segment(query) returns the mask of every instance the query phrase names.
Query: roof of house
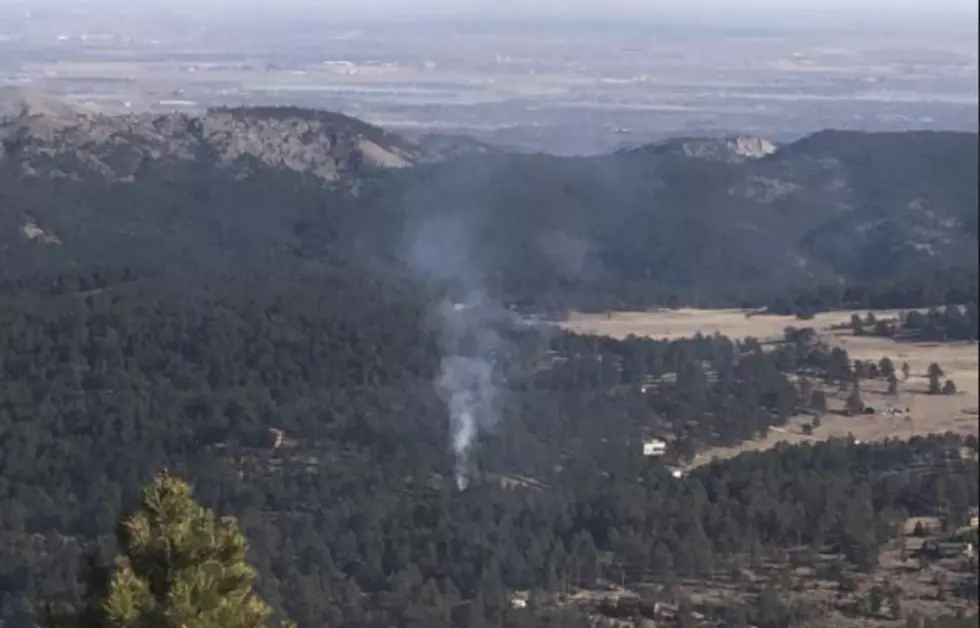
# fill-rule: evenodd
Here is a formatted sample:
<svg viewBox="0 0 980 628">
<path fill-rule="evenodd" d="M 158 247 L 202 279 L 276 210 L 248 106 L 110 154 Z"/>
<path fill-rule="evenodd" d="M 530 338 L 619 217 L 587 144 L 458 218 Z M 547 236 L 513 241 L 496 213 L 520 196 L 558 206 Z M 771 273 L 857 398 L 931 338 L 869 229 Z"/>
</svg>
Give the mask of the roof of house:
<svg viewBox="0 0 980 628">
<path fill-rule="evenodd" d="M 864 402 L 864 408 L 872 410 L 876 412 L 886 412 L 891 411 L 895 408 L 890 404 L 883 401 L 872 400 Z"/>
</svg>

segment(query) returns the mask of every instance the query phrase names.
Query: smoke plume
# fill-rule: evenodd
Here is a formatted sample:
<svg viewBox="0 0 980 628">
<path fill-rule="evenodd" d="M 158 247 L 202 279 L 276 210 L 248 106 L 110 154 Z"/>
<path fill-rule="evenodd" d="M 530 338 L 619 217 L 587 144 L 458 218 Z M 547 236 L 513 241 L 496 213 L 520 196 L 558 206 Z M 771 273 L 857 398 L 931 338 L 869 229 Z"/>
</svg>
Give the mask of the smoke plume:
<svg viewBox="0 0 980 628">
<path fill-rule="evenodd" d="M 450 422 L 450 445 L 456 459 L 455 476 L 457 487 L 463 491 L 468 485 L 472 469 L 471 452 L 478 434 L 494 426 L 499 421 L 499 377 L 497 359 L 503 343 L 493 324 L 507 317 L 507 312 L 487 297 L 482 274 L 471 256 L 475 226 L 461 215 L 442 215 L 428 219 L 413 233 L 408 258 L 411 265 L 425 280 L 435 283 L 451 295 L 441 300 L 431 313 L 438 331 L 441 356 L 440 371 L 435 382 L 437 392 L 446 405 Z"/>
<path fill-rule="evenodd" d="M 458 488 L 462 490 L 467 487 L 471 469 L 470 452 L 478 433 L 494 426 L 499 417 L 497 376 L 495 359 L 502 340 L 493 329 L 487 315 L 496 310 L 479 292 L 468 294 L 466 301 L 455 303 L 444 301 L 436 311 L 441 323 L 440 341 L 443 352 L 436 387 L 449 412 L 451 445 L 456 461 L 455 475 Z"/>
</svg>

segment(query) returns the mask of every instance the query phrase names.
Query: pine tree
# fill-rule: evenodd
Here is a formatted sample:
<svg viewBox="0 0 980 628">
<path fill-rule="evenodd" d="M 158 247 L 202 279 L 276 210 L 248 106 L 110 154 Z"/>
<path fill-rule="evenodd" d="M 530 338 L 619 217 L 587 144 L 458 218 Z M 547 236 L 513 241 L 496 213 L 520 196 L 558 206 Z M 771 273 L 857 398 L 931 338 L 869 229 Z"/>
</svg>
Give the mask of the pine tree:
<svg viewBox="0 0 980 628">
<path fill-rule="evenodd" d="M 864 405 L 862 400 L 859 386 L 855 384 L 852 389 L 846 402 L 846 410 L 848 414 L 855 415 L 859 414 L 863 411 Z"/>
<path fill-rule="evenodd" d="M 886 356 L 881 359 L 878 364 L 878 369 L 883 378 L 890 379 L 895 376 L 895 369 L 894 364 L 891 359 Z"/>
<path fill-rule="evenodd" d="M 142 491 L 141 507 L 134 515 L 121 521 L 116 534 L 120 551 L 111 570 L 92 568 L 84 601 L 84 610 L 76 615 L 50 621 L 48 625 L 84 628 L 141 628 L 147 626 L 182 628 L 261 628 L 269 625 L 272 609 L 251 590 L 256 571 L 245 562 L 247 542 L 233 517 L 216 518 L 213 512 L 196 504 L 189 484 L 164 472 Z"/>
</svg>

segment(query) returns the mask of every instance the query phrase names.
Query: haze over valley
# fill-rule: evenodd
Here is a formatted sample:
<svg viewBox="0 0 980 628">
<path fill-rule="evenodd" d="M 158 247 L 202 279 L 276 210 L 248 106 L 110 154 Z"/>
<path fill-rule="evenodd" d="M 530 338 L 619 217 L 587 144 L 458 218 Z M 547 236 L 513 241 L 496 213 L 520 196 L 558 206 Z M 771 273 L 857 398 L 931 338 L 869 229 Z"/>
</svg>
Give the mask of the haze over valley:
<svg viewBox="0 0 980 628">
<path fill-rule="evenodd" d="M 214 105 L 294 105 L 342 112 L 397 131 L 458 133 L 519 150 L 559 153 L 596 153 L 676 135 L 752 134 L 777 142 L 826 128 L 874 130 L 928 129 L 976 130 L 978 68 L 975 32 L 963 27 L 899 28 L 878 18 L 878 28 L 861 28 L 845 20 L 816 20 L 779 29 L 778 18 L 746 20 L 649 14 L 634 22 L 616 14 L 603 21 L 544 18 L 522 22 L 495 14 L 478 22 L 446 16 L 434 20 L 385 21 L 382 11 L 336 20 L 334 12 L 284 5 L 279 12 L 202 12 L 175 5 L 171 11 L 81 3 L 70 8 L 17 3 L 0 18 L 0 84 L 26 86 L 110 111 L 136 110 L 199 112 Z"/>
</svg>

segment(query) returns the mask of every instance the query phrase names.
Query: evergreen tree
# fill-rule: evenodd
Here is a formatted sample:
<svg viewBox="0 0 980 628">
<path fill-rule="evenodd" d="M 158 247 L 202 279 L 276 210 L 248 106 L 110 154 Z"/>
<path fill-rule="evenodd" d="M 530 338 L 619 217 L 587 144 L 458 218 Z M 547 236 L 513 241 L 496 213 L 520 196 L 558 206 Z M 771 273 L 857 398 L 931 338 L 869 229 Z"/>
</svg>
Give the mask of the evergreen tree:
<svg viewBox="0 0 980 628">
<path fill-rule="evenodd" d="M 865 331 L 864 328 L 864 323 L 859 315 L 855 313 L 856 314 L 852 314 L 851 321 L 851 325 L 852 330 L 855 335 L 863 335 Z"/>
<path fill-rule="evenodd" d="M 148 626 L 191 628 L 259 628 L 268 625 L 273 610 L 251 590 L 256 571 L 245 562 L 247 542 L 233 517 L 216 518 L 213 512 L 196 504 L 190 484 L 163 472 L 143 489 L 140 509 L 132 516 L 121 521 L 116 535 L 120 551 L 110 575 L 99 569 L 92 569 L 82 613 L 50 624 L 88 628 L 142 628 Z"/>
<path fill-rule="evenodd" d="M 826 393 L 821 390 L 817 390 L 812 393 L 810 404 L 810 408 L 819 412 L 826 412 L 827 408 L 827 402 Z"/>
<path fill-rule="evenodd" d="M 882 377 L 890 380 L 895 374 L 895 369 L 894 364 L 891 359 L 887 357 L 883 357 L 878 364 L 878 369 Z"/>
<path fill-rule="evenodd" d="M 859 386 L 855 383 L 847 399 L 846 408 L 848 414 L 855 415 L 859 414 L 863 411 L 864 405 L 862 400 Z"/>
</svg>

